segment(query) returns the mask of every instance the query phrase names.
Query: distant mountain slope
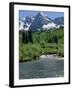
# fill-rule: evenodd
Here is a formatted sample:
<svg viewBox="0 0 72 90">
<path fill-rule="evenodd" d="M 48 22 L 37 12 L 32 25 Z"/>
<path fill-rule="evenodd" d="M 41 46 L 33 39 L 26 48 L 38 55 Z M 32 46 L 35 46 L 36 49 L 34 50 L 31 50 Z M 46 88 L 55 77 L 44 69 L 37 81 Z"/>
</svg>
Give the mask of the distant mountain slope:
<svg viewBox="0 0 72 90">
<path fill-rule="evenodd" d="M 54 19 L 54 23 L 58 25 L 64 25 L 64 17 L 58 17 Z"/>
</svg>

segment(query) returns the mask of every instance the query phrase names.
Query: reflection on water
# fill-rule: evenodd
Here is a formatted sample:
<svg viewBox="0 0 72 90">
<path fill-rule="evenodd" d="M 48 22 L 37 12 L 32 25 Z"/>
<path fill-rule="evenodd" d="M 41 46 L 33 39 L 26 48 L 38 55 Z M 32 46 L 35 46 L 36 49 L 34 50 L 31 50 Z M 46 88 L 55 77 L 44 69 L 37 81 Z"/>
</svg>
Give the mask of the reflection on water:
<svg viewBox="0 0 72 90">
<path fill-rule="evenodd" d="M 64 75 L 64 60 L 59 60 L 55 59 L 57 60 L 52 59 L 48 59 L 44 58 L 46 59 L 43 58 L 43 59 L 31 61 L 32 62 L 27 62 L 19 63 L 19 79 L 25 79 L 38 78 L 42 78 L 55 77 L 63 77 Z"/>
</svg>

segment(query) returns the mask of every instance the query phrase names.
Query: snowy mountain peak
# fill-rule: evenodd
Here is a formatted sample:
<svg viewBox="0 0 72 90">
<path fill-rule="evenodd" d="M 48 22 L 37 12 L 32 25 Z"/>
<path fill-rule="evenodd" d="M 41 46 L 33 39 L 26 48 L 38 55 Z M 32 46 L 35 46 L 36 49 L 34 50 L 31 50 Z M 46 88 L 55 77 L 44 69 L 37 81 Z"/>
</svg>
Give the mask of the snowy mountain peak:
<svg viewBox="0 0 72 90">
<path fill-rule="evenodd" d="M 41 16 L 39 15 L 44 16 L 44 13 L 43 12 L 39 12 L 38 15 Z"/>
<path fill-rule="evenodd" d="M 35 17 L 35 18 L 30 27 L 30 29 L 33 31 L 37 31 L 35 30 L 41 29 L 44 24 L 47 24 L 52 21 L 45 15 L 44 14 L 43 12 L 39 12 Z"/>
</svg>

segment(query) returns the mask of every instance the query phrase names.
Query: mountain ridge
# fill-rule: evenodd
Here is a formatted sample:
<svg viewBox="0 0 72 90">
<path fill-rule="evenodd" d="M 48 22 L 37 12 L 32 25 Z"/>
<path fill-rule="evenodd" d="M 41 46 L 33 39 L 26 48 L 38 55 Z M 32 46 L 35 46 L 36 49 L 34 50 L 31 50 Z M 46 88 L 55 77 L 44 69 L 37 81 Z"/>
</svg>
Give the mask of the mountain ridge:
<svg viewBox="0 0 72 90">
<path fill-rule="evenodd" d="M 47 30 L 50 29 L 56 28 L 60 28 L 61 26 L 64 27 L 64 17 L 58 17 L 53 20 L 46 15 L 42 12 L 41 12 L 37 13 L 38 14 L 34 17 L 30 16 L 27 16 L 22 19 L 23 18 L 19 19 L 19 30 L 29 31 L 27 30 L 36 31 L 40 31 L 38 30 L 42 29 L 46 30 L 47 28 Z"/>
</svg>

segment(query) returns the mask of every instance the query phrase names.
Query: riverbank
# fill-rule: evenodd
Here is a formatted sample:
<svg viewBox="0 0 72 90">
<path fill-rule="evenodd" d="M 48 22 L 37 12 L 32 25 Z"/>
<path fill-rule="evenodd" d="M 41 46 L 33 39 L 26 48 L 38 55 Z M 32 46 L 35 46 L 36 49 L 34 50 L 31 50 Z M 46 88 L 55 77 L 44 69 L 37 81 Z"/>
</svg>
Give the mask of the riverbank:
<svg viewBox="0 0 72 90">
<path fill-rule="evenodd" d="M 59 56 L 55 54 L 52 54 L 48 55 L 42 55 L 38 57 L 37 58 L 32 60 L 32 59 L 20 60 L 20 63 L 25 62 L 33 61 L 41 59 L 42 61 L 42 59 L 45 60 L 43 59 L 49 60 L 47 59 L 54 60 L 64 60 L 64 57 Z"/>
<path fill-rule="evenodd" d="M 40 58 L 42 59 L 46 58 L 44 59 L 48 59 L 51 58 L 49 59 L 60 60 L 64 60 L 64 57 L 58 56 L 55 54 L 51 54 L 53 55 L 41 55 Z"/>
</svg>

